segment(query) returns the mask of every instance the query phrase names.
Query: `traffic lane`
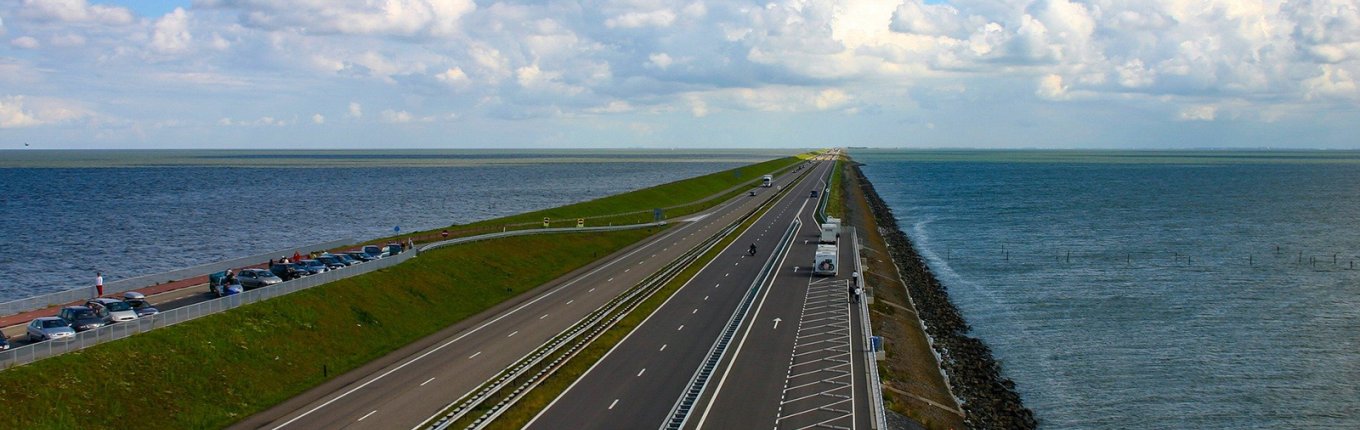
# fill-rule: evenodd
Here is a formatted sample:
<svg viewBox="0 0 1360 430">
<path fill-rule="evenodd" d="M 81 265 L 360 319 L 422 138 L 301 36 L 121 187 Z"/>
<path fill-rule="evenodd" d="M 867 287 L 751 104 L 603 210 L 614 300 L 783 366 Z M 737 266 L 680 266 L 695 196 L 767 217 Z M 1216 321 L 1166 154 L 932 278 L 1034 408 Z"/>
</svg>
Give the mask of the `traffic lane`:
<svg viewBox="0 0 1360 430">
<path fill-rule="evenodd" d="M 518 359 L 561 330 L 560 328 L 547 335 L 540 336 L 523 344 L 533 346 L 522 353 L 514 354 L 521 351 L 509 351 L 505 348 L 487 348 L 504 352 L 504 355 L 497 357 L 487 356 L 481 357 L 488 363 L 498 363 L 491 366 L 492 371 L 481 369 L 454 368 L 446 374 L 457 376 L 459 378 L 442 378 L 444 382 L 437 386 L 444 387 L 457 387 L 455 388 L 445 388 L 445 392 L 453 392 L 442 396 L 433 396 L 425 395 L 426 390 L 422 390 L 409 388 L 414 381 L 420 378 L 409 378 L 398 381 L 395 377 L 393 382 L 370 383 L 370 385 L 378 385 L 378 388 L 387 387 L 387 390 L 373 390 L 377 391 L 396 392 L 400 397 L 402 393 L 419 393 L 419 398 L 415 401 L 409 401 L 401 403 L 393 402 L 387 403 L 404 405 L 399 415 L 411 419 L 417 419 L 422 422 L 435 412 L 421 414 L 410 411 L 418 408 L 405 407 L 405 405 L 420 404 L 427 406 L 431 404 L 436 404 L 434 411 L 441 409 L 449 402 L 469 392 L 493 376 L 510 363 Z M 698 238 L 693 231 L 688 232 L 678 241 L 662 249 L 677 254 L 682 253 L 689 246 L 675 246 L 686 241 L 696 243 L 733 221 L 744 212 L 749 210 L 747 206 L 754 207 L 753 200 L 739 197 L 708 212 L 708 223 L 699 223 L 701 233 Z M 355 400 L 348 400 L 349 394 L 343 399 L 331 403 L 342 406 L 353 404 L 350 409 L 361 409 L 377 402 L 381 402 L 394 396 L 375 394 L 367 397 L 354 395 Z M 380 423 L 391 422 L 383 419 L 385 411 L 393 411 L 399 408 L 381 408 L 372 410 L 360 416 L 363 421 L 356 419 L 352 422 Z M 555 321 L 556 326 L 564 328 L 598 306 L 598 304 L 577 315 L 558 313 L 561 320 Z M 415 387 L 428 387 L 432 381 L 428 378 L 433 377 L 436 381 L 441 380 L 436 370 L 420 369 L 414 372 L 423 375 L 434 375 L 420 381 Z M 302 414 L 306 411 L 314 410 L 329 400 L 317 399 L 309 408 L 299 408 L 290 415 Z M 655 269 L 644 267 L 635 269 L 630 267 L 624 269 L 624 273 L 636 273 L 641 278 Z M 475 345 L 495 341 L 493 340 L 480 339 L 469 343 Z M 456 350 L 448 355 L 456 357 L 461 354 L 469 351 L 465 349 L 460 351 Z M 342 420 L 347 422 L 355 417 L 342 415 Z M 611 294 L 600 294 L 606 296 L 605 301 L 618 293 Z M 475 383 L 468 384 L 466 378 L 471 378 Z M 323 423 L 324 424 L 343 424 L 338 422 Z M 470 357 L 478 354 L 478 352 L 471 352 Z M 355 388 L 348 388 L 345 392 L 349 392 Z M 300 423 L 301 419 L 289 425 Z M 524 336 L 525 340 L 534 336 Z M 526 312 L 526 316 L 535 312 Z M 632 285 L 628 283 L 625 288 Z M 713 218 L 714 213 L 719 213 Z M 354 384 L 362 384 L 361 381 Z M 307 417 L 314 415 L 309 413 Z"/>
<path fill-rule="evenodd" d="M 753 315 L 741 330 L 739 338 L 733 341 L 734 348 L 716 371 L 715 383 L 709 385 L 696 410 L 699 415 L 687 423 L 688 428 L 774 428 L 784 387 L 779 382 L 784 380 L 800 324 L 800 315 L 810 277 L 810 266 L 802 257 L 811 256 L 815 250 L 820 228 L 812 229 L 813 223 L 804 223 L 788 253 L 783 258 L 768 288 L 763 292 Z"/>
<path fill-rule="evenodd" d="M 583 428 L 587 427 L 626 428 L 654 426 L 664 421 L 679 394 L 690 379 L 755 278 L 763 264 L 747 264 L 735 273 L 723 270 L 724 266 L 742 267 L 739 262 L 747 241 L 762 241 L 766 250 L 773 249 L 787 223 L 791 222 L 797 211 L 790 208 L 796 203 L 803 206 L 804 200 L 796 197 L 812 181 L 802 181 L 800 189 L 792 190 L 756 223 L 723 251 L 614 348 L 527 426 L 531 428 Z M 647 363 L 652 371 L 630 378 L 629 374 L 640 363 Z M 729 280 L 725 289 L 723 280 Z"/>
</svg>

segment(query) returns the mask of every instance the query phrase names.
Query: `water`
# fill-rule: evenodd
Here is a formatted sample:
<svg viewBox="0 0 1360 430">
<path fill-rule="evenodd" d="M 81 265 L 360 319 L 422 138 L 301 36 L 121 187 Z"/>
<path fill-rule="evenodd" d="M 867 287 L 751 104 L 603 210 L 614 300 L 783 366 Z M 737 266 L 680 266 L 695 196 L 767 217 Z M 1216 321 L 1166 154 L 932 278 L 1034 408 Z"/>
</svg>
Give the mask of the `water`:
<svg viewBox="0 0 1360 430">
<path fill-rule="evenodd" d="M 789 155 L 791 151 L 410 151 L 0 151 L 0 278 L 0 302 L 91 284 L 95 271 L 103 271 L 107 281 L 160 272 L 262 252 L 346 238 L 366 239 L 390 235 L 396 225 L 406 232 L 462 224 L 582 201 Z"/>
<path fill-rule="evenodd" d="M 881 194 L 981 339 L 988 343 L 1043 427 L 1060 429 L 1185 428 L 1360 428 L 1360 287 L 1360 152 L 953 152 L 852 150 Z"/>
</svg>

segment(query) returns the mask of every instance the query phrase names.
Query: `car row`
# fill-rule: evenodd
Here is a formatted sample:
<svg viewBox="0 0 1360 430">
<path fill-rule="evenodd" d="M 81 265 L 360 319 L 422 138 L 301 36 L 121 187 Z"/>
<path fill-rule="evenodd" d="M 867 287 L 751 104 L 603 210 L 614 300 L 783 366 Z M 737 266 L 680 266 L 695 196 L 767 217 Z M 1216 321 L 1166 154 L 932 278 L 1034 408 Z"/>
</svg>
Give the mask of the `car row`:
<svg viewBox="0 0 1360 430">
<path fill-rule="evenodd" d="M 40 317 L 32 320 L 25 330 L 30 342 L 71 338 L 78 332 L 96 329 L 114 323 L 133 321 L 145 316 L 155 315 L 160 312 L 146 300 L 143 294 L 136 292 L 125 292 L 123 300 L 103 297 L 88 300 L 84 305 L 63 307 L 56 316 Z M 7 344 L 0 349 L 8 348 Z"/>
</svg>

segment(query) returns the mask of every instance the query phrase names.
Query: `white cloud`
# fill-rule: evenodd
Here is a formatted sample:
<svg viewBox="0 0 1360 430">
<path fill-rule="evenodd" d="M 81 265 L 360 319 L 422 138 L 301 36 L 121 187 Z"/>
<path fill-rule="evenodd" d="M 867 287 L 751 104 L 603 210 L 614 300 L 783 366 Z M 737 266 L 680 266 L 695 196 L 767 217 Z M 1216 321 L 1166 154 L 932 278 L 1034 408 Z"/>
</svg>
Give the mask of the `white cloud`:
<svg viewBox="0 0 1360 430">
<path fill-rule="evenodd" d="M 348 106 L 348 116 L 355 118 L 362 118 L 363 114 L 361 105 L 357 102 L 350 102 Z"/>
<path fill-rule="evenodd" d="M 664 53 L 654 53 L 649 55 L 649 64 L 660 69 L 666 69 L 675 62 L 669 55 L 663 52 Z"/>
<path fill-rule="evenodd" d="M 134 22 L 134 15 L 127 8 L 101 5 L 91 5 L 84 0 L 24 0 L 19 12 L 19 16 L 39 21 L 54 21 L 70 23 L 96 23 L 108 25 L 126 25 Z"/>
<path fill-rule="evenodd" d="M 399 124 L 417 122 L 431 122 L 435 120 L 433 116 L 418 117 L 404 110 L 396 111 L 389 109 L 383 111 L 381 114 L 383 122 L 394 124 Z"/>
<path fill-rule="evenodd" d="M 25 49 L 36 49 L 40 47 L 40 44 L 37 39 L 29 36 L 23 36 L 11 40 L 10 44 L 15 47 Z"/>
<path fill-rule="evenodd" d="M 1063 78 L 1056 74 L 1050 74 L 1043 77 L 1040 81 L 1035 94 L 1041 98 L 1051 100 L 1065 100 L 1069 98 L 1067 91 L 1068 87 L 1063 82 Z"/>
<path fill-rule="evenodd" d="M 188 50 L 192 37 L 188 29 L 188 15 L 181 7 L 176 9 L 157 20 L 153 27 L 150 44 L 152 50 L 162 53 L 179 53 Z"/>
<path fill-rule="evenodd" d="M 65 100 L 45 98 L 29 98 L 21 95 L 13 96 L 0 97 L 0 128 L 16 128 L 31 127 L 63 123 L 90 116 L 90 112 L 77 104 Z"/>
<path fill-rule="evenodd" d="M 77 47 L 85 45 L 87 40 L 84 36 L 73 33 L 69 33 L 67 34 L 61 34 L 53 36 L 49 39 L 50 44 L 57 47 L 69 48 L 72 47 Z"/>
<path fill-rule="evenodd" d="M 238 12 L 243 25 L 274 30 L 289 30 L 323 34 L 334 33 L 358 35 L 449 36 L 458 30 L 463 16 L 475 10 L 477 5 L 471 0 L 391 0 L 381 1 L 355 0 L 317 0 L 303 1 L 281 0 L 203 0 L 195 2 L 195 7 L 226 9 Z"/>
<path fill-rule="evenodd" d="M 1184 121 L 1214 121 L 1218 111 L 1218 107 L 1211 105 L 1192 105 L 1182 108 L 1178 114 L 1178 119 Z"/>
<path fill-rule="evenodd" d="M 458 67 L 451 67 L 444 72 L 436 75 L 436 79 L 455 88 L 463 88 L 470 84 L 470 79 L 462 69 Z"/>
<path fill-rule="evenodd" d="M 326 119 L 325 118 L 322 114 L 318 113 L 317 113 L 312 116 L 312 122 L 319 125 L 324 124 Z"/>
<path fill-rule="evenodd" d="M 613 28 L 667 27 L 674 23 L 676 15 L 671 9 L 661 9 L 657 10 L 644 12 L 629 12 L 607 19 L 605 22 L 606 27 Z"/>
</svg>

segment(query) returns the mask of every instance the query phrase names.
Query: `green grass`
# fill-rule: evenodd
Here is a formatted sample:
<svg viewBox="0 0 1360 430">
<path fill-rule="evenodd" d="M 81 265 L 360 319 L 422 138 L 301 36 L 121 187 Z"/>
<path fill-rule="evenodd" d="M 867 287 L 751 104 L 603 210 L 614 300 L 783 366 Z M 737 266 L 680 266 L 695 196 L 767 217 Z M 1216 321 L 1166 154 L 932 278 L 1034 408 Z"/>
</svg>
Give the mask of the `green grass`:
<svg viewBox="0 0 1360 430">
<path fill-rule="evenodd" d="M 0 415 L 0 428 L 50 429 L 123 427 L 114 423 L 136 423 L 137 427 L 176 429 L 223 427 L 283 401 L 325 381 L 322 366 L 334 377 L 591 262 L 597 256 L 618 250 L 653 233 L 647 229 L 621 232 L 530 236 L 480 242 L 429 251 L 401 265 L 243 307 L 0 372 L 0 401 L 6 412 Z"/>
<path fill-rule="evenodd" d="M 844 204 L 842 200 L 842 175 L 843 161 L 839 156 L 834 164 L 830 179 L 826 212 L 829 217 L 844 218 Z"/>
</svg>

